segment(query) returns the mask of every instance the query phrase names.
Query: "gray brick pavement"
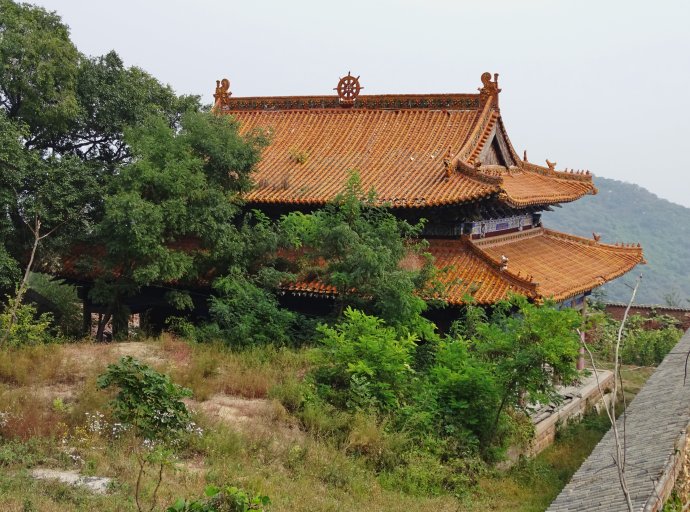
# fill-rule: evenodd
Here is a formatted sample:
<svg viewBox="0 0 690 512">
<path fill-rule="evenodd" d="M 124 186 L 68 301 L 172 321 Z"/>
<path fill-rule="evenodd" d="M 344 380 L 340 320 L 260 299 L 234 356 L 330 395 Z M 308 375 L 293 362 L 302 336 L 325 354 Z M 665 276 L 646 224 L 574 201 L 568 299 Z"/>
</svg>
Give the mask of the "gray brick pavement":
<svg viewBox="0 0 690 512">
<path fill-rule="evenodd" d="M 679 447 L 684 446 L 685 432 L 690 422 L 690 376 L 685 387 L 683 383 L 686 356 L 690 349 L 690 329 L 666 357 L 629 406 L 626 421 L 626 477 L 635 511 L 652 511 L 659 500 L 660 487 L 665 481 L 680 454 Z M 614 461 L 615 447 L 612 429 L 604 437 L 546 512 L 601 511 L 612 512 L 619 511 L 628 512 L 620 486 Z M 619 432 L 623 430 L 622 419 L 618 419 Z"/>
</svg>

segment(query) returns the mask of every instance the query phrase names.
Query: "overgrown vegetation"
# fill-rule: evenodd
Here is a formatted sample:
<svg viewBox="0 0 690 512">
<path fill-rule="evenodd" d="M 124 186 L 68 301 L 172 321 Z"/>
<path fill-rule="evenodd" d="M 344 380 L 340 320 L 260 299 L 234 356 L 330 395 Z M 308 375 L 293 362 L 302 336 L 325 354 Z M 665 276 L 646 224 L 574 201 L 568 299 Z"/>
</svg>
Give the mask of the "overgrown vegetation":
<svg viewBox="0 0 690 512">
<path fill-rule="evenodd" d="M 620 353 L 621 361 L 625 364 L 635 364 L 643 366 L 654 366 L 658 365 L 682 337 L 683 331 L 678 327 L 678 323 L 674 318 L 661 315 L 645 318 L 639 315 L 631 315 L 625 325 L 623 342 Z M 606 315 L 601 313 L 593 315 L 594 327 L 590 332 L 591 344 L 595 351 L 605 360 L 611 360 L 613 356 L 613 350 L 620 323 Z"/>
</svg>

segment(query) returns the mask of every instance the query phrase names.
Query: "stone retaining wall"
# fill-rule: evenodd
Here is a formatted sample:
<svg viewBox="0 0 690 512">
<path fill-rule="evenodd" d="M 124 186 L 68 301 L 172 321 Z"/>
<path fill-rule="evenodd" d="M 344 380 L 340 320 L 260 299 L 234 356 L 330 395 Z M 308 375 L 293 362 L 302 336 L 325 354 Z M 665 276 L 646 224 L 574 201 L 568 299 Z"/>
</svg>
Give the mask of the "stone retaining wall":
<svg viewBox="0 0 690 512">
<path fill-rule="evenodd" d="M 682 463 L 678 472 L 674 488 L 675 491 L 680 498 L 682 506 L 685 507 L 684 509 L 690 508 L 690 436 L 688 436 L 686 431 L 686 438 L 685 449 L 683 453 Z"/>
<path fill-rule="evenodd" d="M 594 408 L 598 408 L 602 399 L 594 373 L 584 380 L 580 386 L 565 388 L 561 393 L 566 397 L 566 401 L 552 411 L 540 413 L 536 411 L 532 415 L 535 426 L 535 438 L 526 455 L 535 456 L 554 442 L 558 429 L 573 421 L 581 419 L 584 414 Z M 613 387 L 613 372 L 606 370 L 600 370 L 599 377 L 601 388 L 606 398 Z"/>
</svg>

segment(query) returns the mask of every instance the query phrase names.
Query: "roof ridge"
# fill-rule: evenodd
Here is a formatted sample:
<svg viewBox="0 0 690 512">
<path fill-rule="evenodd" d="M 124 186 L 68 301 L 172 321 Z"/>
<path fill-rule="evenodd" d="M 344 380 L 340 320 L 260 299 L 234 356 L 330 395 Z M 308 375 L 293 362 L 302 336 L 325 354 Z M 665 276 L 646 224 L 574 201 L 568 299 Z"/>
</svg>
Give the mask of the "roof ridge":
<svg viewBox="0 0 690 512">
<path fill-rule="evenodd" d="M 467 164 L 471 164 L 471 160 L 474 150 L 479 143 L 483 135 L 491 121 L 496 107 L 491 101 L 486 101 L 481 112 L 475 122 L 474 127 L 467 137 L 464 143 L 459 150 L 453 161 L 457 162 L 459 161 Z"/>
<path fill-rule="evenodd" d="M 633 308 L 654 309 L 663 309 L 673 311 L 686 312 L 690 312 L 690 307 L 687 308 L 679 306 L 671 306 L 660 304 L 643 304 L 633 303 L 632 306 Z M 616 306 L 627 307 L 629 303 L 621 302 L 605 302 L 604 305 L 607 306 Z"/>
<path fill-rule="evenodd" d="M 500 115 L 496 109 L 491 109 L 488 121 L 485 126 L 477 143 L 469 156 L 468 163 L 472 164 L 479 156 L 489 140 L 491 133 L 496 126 Z"/>
<path fill-rule="evenodd" d="M 450 110 L 478 110 L 484 106 L 484 100 L 480 94 L 464 93 L 425 93 L 423 94 L 394 94 L 360 95 L 352 106 L 344 106 L 337 95 L 269 96 L 228 97 L 220 106 L 219 111 L 225 113 L 248 110 L 292 110 L 329 109 L 345 111 L 360 110 L 391 109 Z"/>
<path fill-rule="evenodd" d="M 542 228 L 545 235 L 568 240 L 585 245 L 601 247 L 617 251 L 642 252 L 642 248 L 639 242 L 635 244 L 633 243 L 626 244 L 617 242 L 614 244 L 603 243 L 596 240 L 568 233 L 565 233 L 547 228 Z"/>
<path fill-rule="evenodd" d="M 501 175 L 486 173 L 459 160 L 456 164 L 456 169 L 462 174 L 470 178 L 486 184 L 501 186 L 503 182 L 503 179 Z"/>
<path fill-rule="evenodd" d="M 550 177 L 560 179 L 594 183 L 593 182 L 593 175 L 589 170 L 583 171 L 579 170 L 579 171 L 570 170 L 558 171 L 549 167 L 545 167 L 526 161 L 523 159 L 518 159 L 519 164 L 525 171 Z"/>
<path fill-rule="evenodd" d="M 470 252 L 490 266 L 493 271 L 499 275 L 505 278 L 513 284 L 527 290 L 532 297 L 537 297 L 538 293 L 537 291 L 538 283 L 532 281 L 528 279 L 512 272 L 503 267 L 501 263 L 497 261 L 485 252 L 472 240 L 466 236 L 461 239 Z"/>
</svg>

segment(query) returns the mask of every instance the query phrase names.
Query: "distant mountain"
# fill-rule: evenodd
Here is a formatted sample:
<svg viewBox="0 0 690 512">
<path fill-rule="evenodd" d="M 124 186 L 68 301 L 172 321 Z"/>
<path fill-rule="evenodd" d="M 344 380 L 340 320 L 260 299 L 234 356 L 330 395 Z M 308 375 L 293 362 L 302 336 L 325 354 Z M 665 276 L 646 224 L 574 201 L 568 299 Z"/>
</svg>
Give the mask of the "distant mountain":
<svg viewBox="0 0 690 512">
<path fill-rule="evenodd" d="M 641 265 L 622 277 L 603 287 L 608 301 L 629 301 L 631 290 L 624 283 L 632 284 L 639 273 L 643 273 L 643 281 L 639 289 L 636 302 L 648 304 L 664 304 L 690 307 L 690 209 L 660 198 L 640 186 L 606 178 L 595 178 L 595 184 L 600 192 L 594 196 L 587 196 L 577 201 L 543 214 L 544 225 L 554 229 L 588 237 L 594 232 L 602 235 L 601 241 L 609 243 L 622 242 L 641 242 L 648 265 Z"/>
</svg>

